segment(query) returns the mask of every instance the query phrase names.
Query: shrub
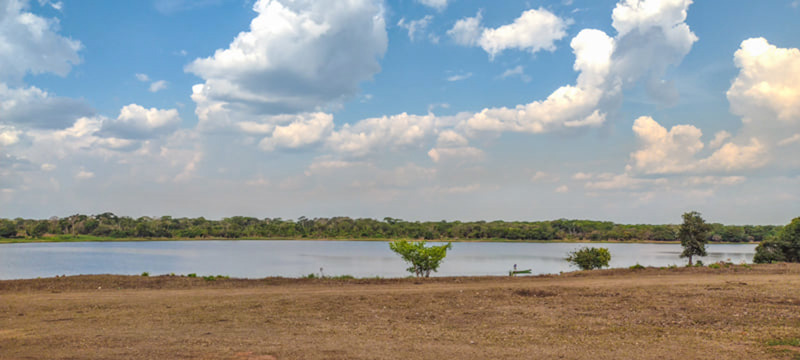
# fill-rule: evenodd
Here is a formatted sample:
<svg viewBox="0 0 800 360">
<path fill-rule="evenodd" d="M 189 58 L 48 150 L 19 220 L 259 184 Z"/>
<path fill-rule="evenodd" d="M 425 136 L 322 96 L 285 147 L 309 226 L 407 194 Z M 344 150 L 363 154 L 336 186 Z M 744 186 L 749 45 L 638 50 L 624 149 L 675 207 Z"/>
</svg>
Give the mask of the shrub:
<svg viewBox="0 0 800 360">
<path fill-rule="evenodd" d="M 144 272 L 140 275 L 143 277 L 147 277 L 149 276 L 149 272 Z"/>
<path fill-rule="evenodd" d="M 800 262 L 800 217 L 792 219 L 791 223 L 783 228 L 776 237 L 764 241 L 757 246 L 755 255 L 753 261 L 756 263 L 795 262 Z"/>
<path fill-rule="evenodd" d="M 638 264 L 629 267 L 629 269 L 636 270 L 645 269 L 645 267 L 637 263 Z"/>
<path fill-rule="evenodd" d="M 195 273 L 191 273 L 187 275 L 187 277 L 194 278 L 198 277 L 197 276 L 197 274 Z"/>
<path fill-rule="evenodd" d="M 401 256 L 404 261 L 412 265 L 412 266 L 406 269 L 418 277 L 428 277 L 432 271 L 436 272 L 441 263 L 445 257 L 448 249 L 452 249 L 452 243 L 447 243 L 446 245 L 425 247 L 426 241 L 414 242 L 410 242 L 403 240 L 399 240 L 390 243 L 390 249 Z"/>
<path fill-rule="evenodd" d="M 611 253 L 605 248 L 584 247 L 584 248 L 568 253 L 567 261 L 577 266 L 582 270 L 587 270 L 598 269 L 608 266 L 611 259 Z"/>
</svg>

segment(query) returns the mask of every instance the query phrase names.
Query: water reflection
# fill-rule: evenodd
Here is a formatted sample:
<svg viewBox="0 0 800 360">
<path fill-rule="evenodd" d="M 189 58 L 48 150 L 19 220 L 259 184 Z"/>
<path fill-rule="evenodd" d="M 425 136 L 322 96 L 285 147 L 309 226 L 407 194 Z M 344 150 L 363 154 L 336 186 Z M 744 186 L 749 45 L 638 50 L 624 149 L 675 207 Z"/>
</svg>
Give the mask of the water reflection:
<svg viewBox="0 0 800 360">
<path fill-rule="evenodd" d="M 58 275 L 97 274 L 139 274 L 145 271 L 155 274 L 177 273 L 220 274 L 236 277 L 257 278 L 272 276 L 298 277 L 323 270 L 325 275 L 349 274 L 358 277 L 405 277 L 407 265 L 391 252 L 386 242 L 342 241 L 185 241 L 175 242 L 56 243 L 10 244 L 0 245 L 0 279 L 48 277 Z M 534 275 L 576 270 L 563 260 L 568 252 L 588 245 L 571 243 L 455 243 L 436 276 L 506 275 L 515 263 L 521 269 L 533 269 Z M 685 265 L 687 260 L 678 258 L 682 248 L 677 244 L 591 244 L 608 248 L 612 255 L 611 267 L 627 267 L 638 263 L 647 266 Z M 699 259 L 706 263 L 729 260 L 735 263 L 752 261 L 755 244 L 740 245 L 708 245 L 708 256 Z"/>
</svg>

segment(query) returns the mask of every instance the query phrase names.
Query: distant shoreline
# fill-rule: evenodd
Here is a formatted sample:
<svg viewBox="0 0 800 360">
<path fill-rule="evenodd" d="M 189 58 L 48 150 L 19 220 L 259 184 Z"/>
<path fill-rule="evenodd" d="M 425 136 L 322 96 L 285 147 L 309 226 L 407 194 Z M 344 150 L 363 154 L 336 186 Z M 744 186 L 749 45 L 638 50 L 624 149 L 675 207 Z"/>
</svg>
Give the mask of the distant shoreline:
<svg viewBox="0 0 800 360">
<path fill-rule="evenodd" d="M 600 241 L 571 239 L 545 240 L 522 240 L 500 239 L 432 239 L 428 240 L 403 238 L 362 238 L 358 239 L 346 238 L 281 238 L 277 237 L 263 238 L 252 237 L 231 239 L 225 238 L 119 238 L 99 237 L 78 235 L 66 237 L 56 236 L 33 239 L 20 239 L 4 238 L 0 239 L 0 244 L 45 243 L 76 243 L 99 242 L 144 242 L 167 241 L 318 241 L 323 242 L 346 241 L 387 242 L 401 240 L 416 241 L 439 242 L 470 243 L 574 243 L 597 244 L 680 244 L 680 241 L 627 240 L 598 240 Z M 738 245 L 759 244 L 759 242 L 708 242 L 709 245 L 717 244 Z"/>
</svg>

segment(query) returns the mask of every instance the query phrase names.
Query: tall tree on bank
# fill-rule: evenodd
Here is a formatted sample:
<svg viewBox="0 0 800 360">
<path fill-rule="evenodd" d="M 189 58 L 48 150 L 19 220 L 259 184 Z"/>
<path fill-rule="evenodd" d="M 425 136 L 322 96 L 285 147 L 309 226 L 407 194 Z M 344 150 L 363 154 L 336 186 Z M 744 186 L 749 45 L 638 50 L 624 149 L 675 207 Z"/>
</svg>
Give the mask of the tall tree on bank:
<svg viewBox="0 0 800 360">
<path fill-rule="evenodd" d="M 682 214 L 683 222 L 679 229 L 678 236 L 684 250 L 680 256 L 681 258 L 688 257 L 689 259 L 688 265 L 690 266 L 694 263 L 692 260 L 694 256 L 707 256 L 705 245 L 707 241 L 709 232 L 711 231 L 711 226 L 705 222 L 700 213 L 694 211 Z"/>
<path fill-rule="evenodd" d="M 758 245 L 754 259 L 755 263 L 792 262 L 800 262 L 800 217 L 792 219 L 791 223 L 784 227 L 776 237 L 768 239 Z"/>
</svg>

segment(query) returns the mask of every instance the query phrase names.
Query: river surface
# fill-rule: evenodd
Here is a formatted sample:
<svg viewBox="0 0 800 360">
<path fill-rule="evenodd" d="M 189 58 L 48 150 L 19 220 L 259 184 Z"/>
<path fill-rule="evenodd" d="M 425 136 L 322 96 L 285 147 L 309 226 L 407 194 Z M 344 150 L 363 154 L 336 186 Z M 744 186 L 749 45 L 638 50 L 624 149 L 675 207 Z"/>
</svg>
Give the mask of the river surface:
<svg viewBox="0 0 800 360">
<path fill-rule="evenodd" d="M 363 241 L 225 241 L 108 242 L 0 244 L 0 279 L 18 279 L 85 274 L 140 274 L 148 271 L 151 275 L 170 274 L 224 275 L 245 278 L 261 278 L 270 276 L 299 277 L 313 273 L 327 276 L 350 275 L 357 277 L 404 277 L 410 275 L 405 270 L 408 266 L 395 254 L 391 252 L 387 242 Z M 435 276 L 507 275 L 515 263 L 519 269 L 532 269 L 534 274 L 556 273 L 577 270 L 564 260 L 568 252 L 586 246 L 603 247 L 608 248 L 612 256 L 610 268 L 628 267 L 637 263 L 646 266 L 686 265 L 687 260 L 678 257 L 682 249 L 679 244 L 618 244 L 542 243 L 455 243 Z M 707 264 L 723 260 L 739 263 L 752 261 L 756 244 L 726 245 L 707 245 L 708 256 L 700 259 Z"/>
</svg>

